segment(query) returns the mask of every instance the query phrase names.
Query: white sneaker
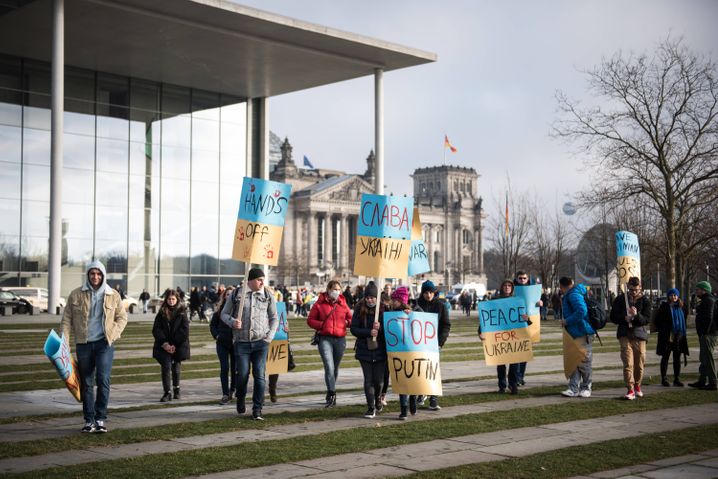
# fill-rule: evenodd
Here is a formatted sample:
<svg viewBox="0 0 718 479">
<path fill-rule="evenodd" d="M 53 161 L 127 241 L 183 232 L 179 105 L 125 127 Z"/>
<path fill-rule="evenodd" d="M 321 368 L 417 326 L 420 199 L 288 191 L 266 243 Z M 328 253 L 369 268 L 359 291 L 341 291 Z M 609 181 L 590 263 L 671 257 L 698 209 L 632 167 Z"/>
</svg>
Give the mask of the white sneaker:
<svg viewBox="0 0 718 479">
<path fill-rule="evenodd" d="M 579 392 L 579 396 L 582 398 L 590 398 L 591 396 L 591 390 L 589 389 L 584 389 L 586 390 L 582 390 Z"/>
<path fill-rule="evenodd" d="M 566 390 L 562 392 L 561 391 L 561 395 L 565 397 L 576 397 L 580 394 L 569 389 Z"/>
</svg>

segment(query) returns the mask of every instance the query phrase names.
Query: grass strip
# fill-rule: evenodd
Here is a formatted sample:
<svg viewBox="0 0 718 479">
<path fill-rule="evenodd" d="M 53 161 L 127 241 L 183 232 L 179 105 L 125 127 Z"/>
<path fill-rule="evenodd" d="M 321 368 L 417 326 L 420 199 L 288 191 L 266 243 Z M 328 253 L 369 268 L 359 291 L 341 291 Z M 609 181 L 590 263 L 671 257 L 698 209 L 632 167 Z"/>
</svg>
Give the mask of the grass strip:
<svg viewBox="0 0 718 479">
<path fill-rule="evenodd" d="M 550 479 L 586 475 L 664 459 L 702 452 L 718 447 L 718 425 L 712 424 L 681 429 L 659 434 L 649 434 L 628 438 L 570 447 L 520 458 L 474 464 L 421 472 L 402 477 L 413 479 L 500 477 L 504 479 Z"/>
<path fill-rule="evenodd" d="M 439 439 L 511 429 L 517 427 L 530 427 L 567 421 L 587 419 L 698 404 L 718 402 L 718 395 L 708 391 L 698 391 L 694 394 L 676 393 L 671 392 L 644 398 L 640 401 L 616 401 L 612 400 L 570 401 L 560 404 L 479 414 L 470 414 L 454 417 L 449 420 L 417 421 L 382 427 L 380 431 L 375 427 L 357 428 L 295 438 L 242 443 L 241 446 L 209 447 L 197 450 L 155 454 L 133 458 L 103 461 L 7 475 L 12 478 L 84 477 L 89 475 L 106 478 L 138 478 L 151 477 L 174 478 L 270 465 L 421 442 L 431 439 Z M 245 419 L 231 421 L 237 431 L 251 422 Z M 273 418 L 261 424 L 262 428 L 279 424 L 280 418 Z M 584 456 L 573 456 L 574 461 L 582 465 Z M 603 461 L 603 455 L 595 455 L 597 461 Z M 123 432 L 117 429 L 112 435 Z M 287 419 L 283 418 L 281 424 L 285 424 Z M 489 477 L 498 477 L 495 472 Z M 586 449 L 593 452 L 593 446 Z"/>
<path fill-rule="evenodd" d="M 5 443 L 0 453 L 0 459 L 35 455 L 96 446 L 106 446 L 218 433 L 249 429 L 261 429 L 267 427 L 352 417 L 356 417 L 364 406 L 352 405 L 328 409 L 320 408 L 265 416 L 265 422 L 259 423 L 234 417 L 206 421 L 169 424 L 158 427 L 118 429 L 107 435 L 73 435 L 64 437 L 61 441 L 54 439 L 47 439 Z M 585 401 L 570 401 L 553 406 L 544 406 L 536 408 L 523 408 L 500 412 L 514 419 L 512 427 L 532 425 L 523 423 L 524 416 L 530 417 L 538 411 L 545 411 L 540 417 L 549 422 L 557 422 L 579 418 L 585 413 L 592 417 L 602 416 L 718 401 L 718 396 L 705 391 L 697 391 L 687 394 L 683 391 L 670 391 L 644 398 L 639 402 L 617 401 L 609 399 Z M 495 393 L 474 393 L 442 398 L 442 406 L 455 406 L 484 403 L 515 398 Z M 485 414 L 468 414 L 472 419 L 466 429 L 458 429 L 454 436 L 471 433 L 472 427 L 489 427 L 491 420 L 482 419 Z M 542 397 L 559 395 L 560 387 L 539 387 L 523 393 L 521 397 Z M 453 426 L 456 417 L 448 421 L 439 421 L 441 430 Z M 396 401 L 392 401 L 391 408 L 396 413 Z"/>
</svg>

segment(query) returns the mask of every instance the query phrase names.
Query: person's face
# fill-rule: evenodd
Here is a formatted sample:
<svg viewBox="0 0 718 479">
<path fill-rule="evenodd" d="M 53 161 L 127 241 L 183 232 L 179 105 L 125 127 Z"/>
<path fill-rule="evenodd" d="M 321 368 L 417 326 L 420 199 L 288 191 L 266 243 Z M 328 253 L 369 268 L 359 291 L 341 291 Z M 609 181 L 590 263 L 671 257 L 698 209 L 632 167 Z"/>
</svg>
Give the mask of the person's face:
<svg viewBox="0 0 718 479">
<path fill-rule="evenodd" d="M 100 270 L 92 267 L 88 273 L 88 279 L 91 286 L 95 289 L 99 287 L 102 283 L 103 276 Z"/>
<path fill-rule="evenodd" d="M 422 293 L 423 298 L 427 301 L 432 301 L 435 295 L 435 292 L 431 291 L 426 291 Z"/>
<path fill-rule="evenodd" d="M 230 290 L 226 290 L 224 294 L 224 298 L 225 300 L 228 299 L 233 291 L 232 289 L 228 289 Z"/>
<path fill-rule="evenodd" d="M 701 297 L 705 294 L 707 294 L 707 292 L 701 288 L 696 288 L 695 292 L 696 296 Z"/>
<path fill-rule="evenodd" d="M 526 275 L 522 274 L 522 275 L 517 276 L 517 283 L 521 285 L 527 285 L 529 280 L 528 275 Z"/>
<path fill-rule="evenodd" d="M 671 303 L 673 303 L 677 301 L 678 300 L 678 296 L 675 294 L 671 294 L 667 296 L 668 301 Z"/>
<path fill-rule="evenodd" d="M 629 294 L 632 297 L 638 296 L 641 292 L 641 287 L 639 286 L 630 286 L 629 284 L 628 288 Z"/>
<path fill-rule="evenodd" d="M 252 280 L 249 280 L 248 283 L 250 290 L 254 292 L 258 291 L 263 287 L 264 283 L 264 277 L 260 277 Z"/>
<path fill-rule="evenodd" d="M 169 295 L 167 299 L 167 303 L 170 307 L 174 307 L 177 303 L 177 297 L 173 295 Z"/>
<path fill-rule="evenodd" d="M 370 307 L 372 307 L 376 305 L 376 297 L 371 296 L 367 296 L 365 300 L 366 300 L 366 304 Z"/>
<path fill-rule="evenodd" d="M 502 293 L 507 294 L 511 293 L 513 288 L 511 284 L 507 283 L 504 283 L 501 288 L 502 289 Z"/>
<path fill-rule="evenodd" d="M 387 284 L 384 287 L 384 293 L 385 293 L 390 296 L 392 289 L 391 285 Z"/>
</svg>

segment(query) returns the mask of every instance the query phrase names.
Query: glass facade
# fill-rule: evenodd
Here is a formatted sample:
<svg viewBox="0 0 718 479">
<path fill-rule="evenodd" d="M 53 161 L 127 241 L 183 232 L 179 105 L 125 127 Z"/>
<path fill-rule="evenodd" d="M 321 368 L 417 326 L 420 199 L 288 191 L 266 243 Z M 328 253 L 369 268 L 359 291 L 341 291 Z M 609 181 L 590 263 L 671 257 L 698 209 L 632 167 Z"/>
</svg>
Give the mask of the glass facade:
<svg viewBox="0 0 718 479">
<path fill-rule="evenodd" d="M 118 285 L 135 298 L 145 288 L 152 293 L 180 285 L 183 289 L 218 282 L 237 284 L 242 264 L 231 259 L 232 242 L 242 181 L 246 170 L 246 101 L 241 98 L 149 81 L 66 67 L 62 204 L 62 296 L 82 283 L 85 264 L 94 257 L 106 263 L 109 284 Z M 0 287 L 12 285 L 46 287 L 48 265 L 50 177 L 50 64 L 0 55 Z"/>
</svg>

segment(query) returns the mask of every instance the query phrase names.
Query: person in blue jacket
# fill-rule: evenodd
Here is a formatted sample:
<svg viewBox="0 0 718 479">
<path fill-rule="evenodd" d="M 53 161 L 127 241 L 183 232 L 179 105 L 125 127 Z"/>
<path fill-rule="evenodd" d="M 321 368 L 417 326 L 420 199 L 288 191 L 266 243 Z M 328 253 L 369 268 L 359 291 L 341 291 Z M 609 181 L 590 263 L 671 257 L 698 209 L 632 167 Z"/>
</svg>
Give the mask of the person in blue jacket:
<svg viewBox="0 0 718 479">
<path fill-rule="evenodd" d="M 588 310 L 585 298 L 587 291 L 584 285 L 580 284 L 574 285 L 573 279 L 569 277 L 560 277 L 559 286 L 563 296 L 562 304 L 563 316 L 561 323 L 571 337 L 575 339 L 581 338 L 586 342 L 583 346 L 586 351 L 586 356 L 569 378 L 568 389 L 560 393 L 566 397 L 576 397 L 587 398 L 591 397 L 592 377 L 592 344 L 595 333 L 588 320 Z"/>
</svg>

